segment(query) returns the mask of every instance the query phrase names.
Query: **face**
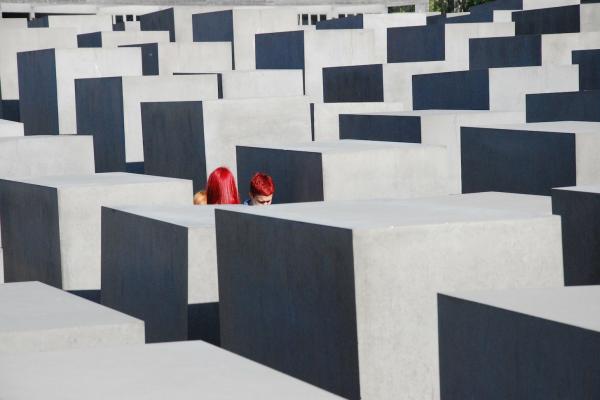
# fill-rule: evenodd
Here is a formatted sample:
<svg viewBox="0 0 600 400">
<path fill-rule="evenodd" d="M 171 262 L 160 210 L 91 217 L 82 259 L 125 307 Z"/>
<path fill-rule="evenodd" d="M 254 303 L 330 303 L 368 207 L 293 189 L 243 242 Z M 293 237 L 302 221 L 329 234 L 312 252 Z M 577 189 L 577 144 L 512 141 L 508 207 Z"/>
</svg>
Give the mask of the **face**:
<svg viewBox="0 0 600 400">
<path fill-rule="evenodd" d="M 270 205 L 272 202 L 273 195 L 266 196 L 260 195 L 254 195 L 250 194 L 251 202 L 252 205 L 255 206 L 266 205 Z"/>
</svg>

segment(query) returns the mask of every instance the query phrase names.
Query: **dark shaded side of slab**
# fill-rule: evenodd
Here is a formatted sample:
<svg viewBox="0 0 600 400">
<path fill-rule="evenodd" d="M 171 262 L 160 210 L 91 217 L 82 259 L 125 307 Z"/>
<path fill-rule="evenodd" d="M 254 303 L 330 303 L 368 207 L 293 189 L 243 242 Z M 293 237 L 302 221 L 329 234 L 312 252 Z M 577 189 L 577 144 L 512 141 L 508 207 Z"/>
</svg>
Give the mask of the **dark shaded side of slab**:
<svg viewBox="0 0 600 400">
<path fill-rule="evenodd" d="M 37 17 L 31 20 L 27 21 L 28 28 L 48 28 L 49 26 L 49 21 L 47 16 L 43 16 L 45 17 Z"/>
<path fill-rule="evenodd" d="M 263 172 L 273 177 L 276 189 L 273 199 L 273 204 L 282 203 L 324 201 L 322 159 L 321 153 L 302 151 L 294 151 L 243 146 L 236 146 L 238 184 L 240 196 L 246 199 L 249 195 L 249 183 L 253 175 L 257 172 Z"/>
<path fill-rule="evenodd" d="M 146 340 L 147 343 L 181 340 L 188 339 L 188 237 L 187 228 L 104 207 L 102 207 L 102 223 L 101 294 L 102 304 L 145 321 Z"/>
<path fill-rule="evenodd" d="M 221 345 L 226 349 L 349 399 L 360 399 L 352 234 L 351 230 L 250 215 L 216 209 L 216 221 L 221 327 Z"/>
<path fill-rule="evenodd" d="M 102 32 L 92 32 L 94 33 L 78 34 L 77 37 L 78 48 L 102 48 Z"/>
<path fill-rule="evenodd" d="M 475 69 L 532 66 L 541 66 L 541 35 L 520 35 L 522 36 L 506 37 L 482 38 L 469 39 L 469 69 Z"/>
<path fill-rule="evenodd" d="M 540 132 L 518 130 L 461 127 L 461 172 L 463 193 L 494 191 L 540 195 L 549 195 L 553 187 L 576 185 L 575 135 L 570 133 Z"/>
<path fill-rule="evenodd" d="M 1 232 L 4 262 L 4 282 L 39 281 L 58 288 L 62 288 L 62 276 L 58 208 L 57 189 L 5 180 L 0 180 L 0 210 Z"/>
<path fill-rule="evenodd" d="M 1 111 L 2 119 L 8 120 L 16 122 L 21 122 L 20 115 L 20 109 L 19 100 L 4 100 L 3 98 L 2 103 L 2 113 Z"/>
<path fill-rule="evenodd" d="M 387 29 L 387 63 L 430 61 L 445 60 L 445 26 L 441 24 L 433 25 L 390 28 Z"/>
<path fill-rule="evenodd" d="M 176 41 L 175 32 L 175 26 L 174 9 L 172 8 L 167 9 L 145 14 L 139 16 L 140 24 L 140 29 L 143 31 L 169 31 L 170 41 L 175 42 Z"/>
<path fill-rule="evenodd" d="M 579 86 L 580 90 L 600 90 L 600 49 L 594 50 L 578 50 L 572 52 L 572 64 L 579 64 Z"/>
<path fill-rule="evenodd" d="M 533 400 L 591 399 L 600 398 L 600 362 L 597 356 L 600 351 L 600 333 L 523 314 L 443 295 L 438 295 L 438 320 L 441 400 L 481 399 L 492 400 Z"/>
<path fill-rule="evenodd" d="M 553 214 L 560 215 L 562 222 L 562 238 L 565 285 L 600 285 L 600 194 L 568 190 L 552 189 L 552 204 Z"/>
<path fill-rule="evenodd" d="M 141 109 L 144 155 L 145 174 L 193 180 L 194 191 L 201 190 L 205 187 L 207 177 L 204 139 L 203 114 L 202 102 L 190 101 L 182 102 L 161 102 L 141 103 Z"/>
<path fill-rule="evenodd" d="M 364 29 L 364 18 L 362 14 L 359 15 L 340 18 L 336 18 L 317 22 L 315 26 L 317 30 L 338 29 Z"/>
<path fill-rule="evenodd" d="M 143 44 L 123 45 L 118 47 L 137 47 L 141 49 L 142 59 L 142 75 L 147 76 L 159 75 L 159 65 L 158 52 L 159 50 L 158 43 L 147 43 Z"/>
<path fill-rule="evenodd" d="M 126 158 L 123 100 L 123 86 L 121 77 L 113 77 L 110 78 L 75 79 L 75 87 L 77 118 L 77 135 L 93 135 L 95 172 L 126 172 Z"/>
<path fill-rule="evenodd" d="M 384 102 L 383 73 L 383 69 L 381 64 L 374 64 L 372 65 L 367 65 L 336 67 L 323 68 L 323 94 L 325 103 L 356 102 Z"/>
<path fill-rule="evenodd" d="M 219 302 L 212 302 L 210 303 L 206 303 L 188 304 L 188 340 L 202 340 L 220 347 Z"/>
<path fill-rule="evenodd" d="M 489 71 L 485 70 L 475 70 L 413 75 L 412 82 L 413 110 L 435 109 L 476 110 L 489 110 Z"/>
<path fill-rule="evenodd" d="M 283 32 L 259 34 L 255 34 L 255 47 L 256 69 L 300 69 L 304 70 L 305 65 L 304 60 L 304 31 L 290 31 L 288 32 Z"/>
<path fill-rule="evenodd" d="M 512 13 L 512 20 L 515 24 L 515 35 L 569 33 L 580 32 L 580 5 L 566 6 L 527 10 L 515 12 Z"/>
<path fill-rule="evenodd" d="M 418 116 L 375 115 L 347 114 L 339 114 L 339 129 L 340 139 L 368 140 L 398 142 L 421 143 L 421 118 Z"/>
<path fill-rule="evenodd" d="M 233 12 L 232 10 L 231 10 L 223 10 L 225 11 L 220 11 L 205 13 L 193 14 L 192 17 L 193 39 L 194 42 L 227 42 L 231 43 L 232 59 L 232 63 L 233 69 L 235 69 L 234 46 Z"/>
<path fill-rule="evenodd" d="M 561 121 L 591 121 L 600 122 L 600 90 L 592 90 L 588 91 L 553 93 L 531 94 L 526 94 L 526 122 L 532 122 Z"/>
<path fill-rule="evenodd" d="M 56 66 L 54 49 L 26 52 L 17 53 L 19 91 L 19 98 L 20 116 L 24 126 L 25 135 L 46 135 L 59 133 L 59 120 L 58 111 Z"/>
</svg>

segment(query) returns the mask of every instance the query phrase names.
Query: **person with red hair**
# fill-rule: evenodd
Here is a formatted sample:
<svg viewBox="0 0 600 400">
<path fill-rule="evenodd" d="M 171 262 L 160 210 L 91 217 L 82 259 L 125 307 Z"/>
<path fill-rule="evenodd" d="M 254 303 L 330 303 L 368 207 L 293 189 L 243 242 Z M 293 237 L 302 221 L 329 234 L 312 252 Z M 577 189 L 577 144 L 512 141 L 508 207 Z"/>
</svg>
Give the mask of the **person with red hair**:
<svg viewBox="0 0 600 400">
<path fill-rule="evenodd" d="M 207 181 L 206 190 L 207 204 L 240 204 L 240 201 L 234 176 L 228 168 L 224 167 L 219 167 L 210 174 Z"/>
<path fill-rule="evenodd" d="M 250 182 L 250 189 L 249 194 L 250 198 L 246 200 L 243 204 L 248 205 L 268 205 L 272 204 L 273 195 L 275 191 L 275 187 L 273 182 L 272 177 L 266 174 L 258 172 L 259 173 L 255 173 Z"/>
</svg>

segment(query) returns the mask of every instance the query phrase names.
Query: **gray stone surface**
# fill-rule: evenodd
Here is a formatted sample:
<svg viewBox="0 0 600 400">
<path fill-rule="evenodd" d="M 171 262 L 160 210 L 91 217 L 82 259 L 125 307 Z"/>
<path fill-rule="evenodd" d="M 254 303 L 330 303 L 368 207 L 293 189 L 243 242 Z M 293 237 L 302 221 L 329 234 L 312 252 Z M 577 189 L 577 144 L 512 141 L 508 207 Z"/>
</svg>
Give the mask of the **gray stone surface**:
<svg viewBox="0 0 600 400">
<path fill-rule="evenodd" d="M 121 173 L 37 177 L 0 181 L 2 235 L 6 281 L 38 280 L 68 290 L 100 290 L 101 205 L 109 206 L 133 204 L 168 204 L 179 205 L 190 204 L 192 200 L 191 181 L 142 175 Z M 26 235 L 30 240 L 22 240 Z"/>
<path fill-rule="evenodd" d="M 222 344 L 225 348 L 349 398 L 395 398 L 418 399 L 438 397 L 438 382 L 436 292 L 447 290 L 563 285 L 560 219 L 550 215 L 549 198 L 491 193 L 418 200 L 308 203 L 244 208 L 234 211 L 216 210 L 217 244 Z"/>
<path fill-rule="evenodd" d="M 247 184 L 256 172 L 265 172 L 273 177 L 277 190 L 274 200 L 277 203 L 332 200 L 368 200 L 386 198 L 406 198 L 434 196 L 448 194 L 448 171 L 446 149 L 441 146 L 407 143 L 349 140 L 339 140 L 331 142 L 316 142 L 298 145 L 265 146 L 255 147 L 237 146 L 237 163 L 240 193 L 247 193 Z"/>
<path fill-rule="evenodd" d="M 91 400 L 102 399 L 153 400 L 174 398 L 182 400 L 204 398 L 212 399 L 235 400 L 243 398 L 248 400 L 311 399 L 319 400 L 340 398 L 314 387 L 201 341 L 119 347 L 100 349 L 89 349 L 39 354 L 2 356 L 0 360 L 0 396 L 4 398 L 36 400 L 69 399 L 85 398 Z"/>
<path fill-rule="evenodd" d="M 144 344 L 144 323 L 139 320 L 39 282 L 0 283 L 0 354 L 36 352 L 92 347 L 139 344 Z"/>
<path fill-rule="evenodd" d="M 109 208 L 103 208 L 102 227 L 102 304 L 146 321 L 146 342 L 182 340 L 197 338 L 218 343 L 218 293 L 216 247 L 214 220 L 214 206 L 144 206 Z M 196 309 L 201 317 L 195 317 Z"/>
<path fill-rule="evenodd" d="M 441 392 L 444 399 L 484 398 L 493 400 L 506 398 L 525 399 L 537 398 L 552 399 L 567 398 L 571 399 L 596 398 L 600 393 L 600 383 L 594 378 L 600 371 L 600 364 L 596 356 L 600 345 L 600 325 L 599 312 L 600 288 L 596 286 L 577 286 L 579 287 L 466 292 L 445 292 L 438 297 L 440 340 Z"/>
</svg>

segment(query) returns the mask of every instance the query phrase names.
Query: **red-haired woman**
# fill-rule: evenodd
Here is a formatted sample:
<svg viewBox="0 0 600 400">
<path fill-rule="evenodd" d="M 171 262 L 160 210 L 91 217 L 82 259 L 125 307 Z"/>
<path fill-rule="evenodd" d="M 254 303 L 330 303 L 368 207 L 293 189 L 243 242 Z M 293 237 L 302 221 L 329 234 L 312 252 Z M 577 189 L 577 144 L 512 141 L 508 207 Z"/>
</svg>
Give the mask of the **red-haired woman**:
<svg viewBox="0 0 600 400">
<path fill-rule="evenodd" d="M 224 167 L 219 167 L 212 172 L 208 177 L 206 189 L 207 203 L 210 204 L 240 204 L 240 200 L 238 194 L 237 187 L 234 176 L 228 168 Z"/>
</svg>

